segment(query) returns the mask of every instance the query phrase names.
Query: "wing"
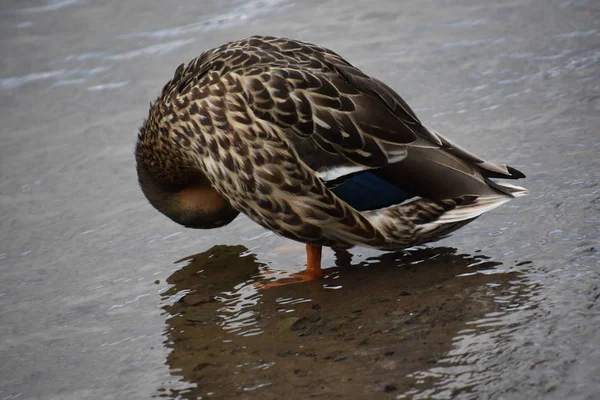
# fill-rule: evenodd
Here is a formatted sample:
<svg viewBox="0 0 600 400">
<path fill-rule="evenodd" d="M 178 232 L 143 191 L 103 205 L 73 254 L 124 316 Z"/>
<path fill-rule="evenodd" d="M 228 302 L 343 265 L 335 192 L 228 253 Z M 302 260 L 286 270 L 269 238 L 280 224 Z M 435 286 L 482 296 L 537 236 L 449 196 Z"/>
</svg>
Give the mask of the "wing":
<svg viewBox="0 0 600 400">
<path fill-rule="evenodd" d="M 252 111 L 258 117 L 282 128 L 282 133 L 293 145 L 300 159 L 315 171 L 316 175 L 327 183 L 354 173 L 383 166 L 400 161 L 406 157 L 406 145 L 416 141 L 421 125 L 407 105 L 408 112 L 396 102 L 394 110 L 374 91 L 377 83 L 333 53 L 318 47 L 295 41 L 278 41 L 276 49 L 267 49 L 267 62 L 252 71 L 244 71 L 243 82 Z M 268 55 L 273 53 L 281 57 L 273 62 Z M 263 60 L 265 55 L 262 49 L 258 52 Z M 391 104 L 392 96 L 387 96 Z"/>
<path fill-rule="evenodd" d="M 171 84 L 164 88 L 175 96 L 196 88 L 206 87 L 215 73 L 232 84 L 241 84 L 245 96 L 240 99 L 251 111 L 254 116 L 279 126 L 285 140 L 290 141 L 301 160 L 309 166 L 323 181 L 331 181 L 349 174 L 368 169 L 377 168 L 402 160 L 406 155 L 406 145 L 428 134 L 406 103 L 394 92 L 382 83 L 365 75 L 338 55 L 326 49 L 303 42 L 279 38 L 254 37 L 227 44 L 203 54 L 186 67 L 180 66 Z M 240 104 L 230 104 L 229 112 L 243 114 Z"/>
<path fill-rule="evenodd" d="M 163 97 L 170 91 L 174 97 L 192 91 L 192 98 L 204 98 L 212 86 L 221 84 L 240 94 L 225 104 L 230 124 L 247 125 L 247 118 L 256 118 L 274 124 L 281 137 L 291 145 L 300 160 L 331 188 L 352 177 L 374 169 L 379 170 L 391 164 L 397 164 L 406 159 L 410 148 L 429 149 L 448 153 L 468 170 L 485 170 L 490 177 L 511 177 L 511 173 L 505 166 L 489 163 L 455 145 L 434 131 L 425 127 L 402 98 L 385 84 L 365 74 L 332 51 L 315 45 L 290 39 L 267 37 L 253 37 L 230 43 L 204 53 L 185 67 L 180 66 L 173 81 L 164 88 Z M 371 174 L 369 179 L 361 178 L 361 184 L 372 184 L 374 193 L 381 193 L 382 182 Z M 397 203 L 407 196 L 406 191 L 396 191 L 384 205 Z M 368 204 L 356 209 L 369 209 L 376 206 Z M 223 92 L 233 91 L 224 87 Z"/>
</svg>

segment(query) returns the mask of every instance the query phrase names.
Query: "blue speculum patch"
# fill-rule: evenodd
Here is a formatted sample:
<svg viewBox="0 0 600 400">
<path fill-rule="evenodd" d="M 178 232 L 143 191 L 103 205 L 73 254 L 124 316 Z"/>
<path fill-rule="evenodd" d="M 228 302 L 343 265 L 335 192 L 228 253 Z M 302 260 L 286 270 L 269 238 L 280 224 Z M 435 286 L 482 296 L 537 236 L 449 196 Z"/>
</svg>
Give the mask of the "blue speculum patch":
<svg viewBox="0 0 600 400">
<path fill-rule="evenodd" d="M 354 208 L 359 211 L 363 211 L 379 209 L 400 203 L 413 196 L 410 193 L 404 190 L 371 172 L 367 171 L 355 175 L 331 189 L 335 194 Z"/>
</svg>

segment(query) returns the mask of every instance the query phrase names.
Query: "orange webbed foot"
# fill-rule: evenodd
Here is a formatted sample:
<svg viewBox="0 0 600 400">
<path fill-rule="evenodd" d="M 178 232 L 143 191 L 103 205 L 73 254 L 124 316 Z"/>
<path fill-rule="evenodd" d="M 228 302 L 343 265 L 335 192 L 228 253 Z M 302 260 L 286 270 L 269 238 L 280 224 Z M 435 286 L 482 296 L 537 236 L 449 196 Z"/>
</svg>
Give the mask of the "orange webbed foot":
<svg viewBox="0 0 600 400">
<path fill-rule="evenodd" d="M 306 270 L 299 273 L 292 274 L 285 278 L 280 279 L 267 283 L 256 284 L 257 288 L 265 289 L 298 283 L 308 282 L 321 279 L 324 275 L 321 266 L 321 257 L 322 247 L 317 245 L 306 244 L 307 256 L 307 266 Z M 265 270 L 263 274 L 273 274 L 273 270 Z"/>
</svg>

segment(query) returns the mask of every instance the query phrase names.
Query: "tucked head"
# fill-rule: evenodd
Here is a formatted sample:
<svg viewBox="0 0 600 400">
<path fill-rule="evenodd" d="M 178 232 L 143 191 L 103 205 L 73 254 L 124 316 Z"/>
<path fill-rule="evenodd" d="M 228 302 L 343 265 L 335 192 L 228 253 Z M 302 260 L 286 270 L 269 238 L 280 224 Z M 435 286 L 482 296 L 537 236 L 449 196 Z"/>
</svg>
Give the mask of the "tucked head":
<svg viewBox="0 0 600 400">
<path fill-rule="evenodd" d="M 208 180 L 200 173 L 192 171 L 187 172 L 185 178 L 166 180 L 167 175 L 157 178 L 156 174 L 152 174 L 138 146 L 136 153 L 138 180 L 141 188 L 148 201 L 159 211 L 174 221 L 189 228 L 206 229 L 217 228 L 228 224 L 239 214 L 210 184 Z"/>
</svg>

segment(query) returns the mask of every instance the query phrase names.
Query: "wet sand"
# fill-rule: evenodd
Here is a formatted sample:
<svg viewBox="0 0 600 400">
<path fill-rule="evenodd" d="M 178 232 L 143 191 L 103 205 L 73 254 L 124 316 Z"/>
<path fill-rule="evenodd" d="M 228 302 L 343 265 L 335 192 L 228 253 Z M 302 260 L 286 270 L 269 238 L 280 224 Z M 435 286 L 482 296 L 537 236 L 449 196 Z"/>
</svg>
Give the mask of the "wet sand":
<svg viewBox="0 0 600 400">
<path fill-rule="evenodd" d="M 0 225 L 0 399 L 311 398 L 594 399 L 600 390 L 600 271 L 599 267 L 600 165 L 600 9 L 597 2 L 580 0 L 485 2 L 381 1 L 254 1 L 110 2 L 72 0 L 0 2 Z M 397 90 L 416 111 L 421 120 L 477 154 L 496 162 L 505 162 L 525 172 L 530 193 L 478 219 L 449 238 L 422 248 L 390 254 L 355 248 L 349 254 L 324 251 L 328 276 L 323 282 L 261 290 L 255 284 L 303 269 L 303 247 L 265 231 L 241 215 L 231 225 L 215 231 L 186 230 L 152 210 L 137 186 L 133 153 L 137 131 L 152 101 L 179 64 L 218 44 L 254 34 L 289 36 L 325 45 Z"/>
</svg>

